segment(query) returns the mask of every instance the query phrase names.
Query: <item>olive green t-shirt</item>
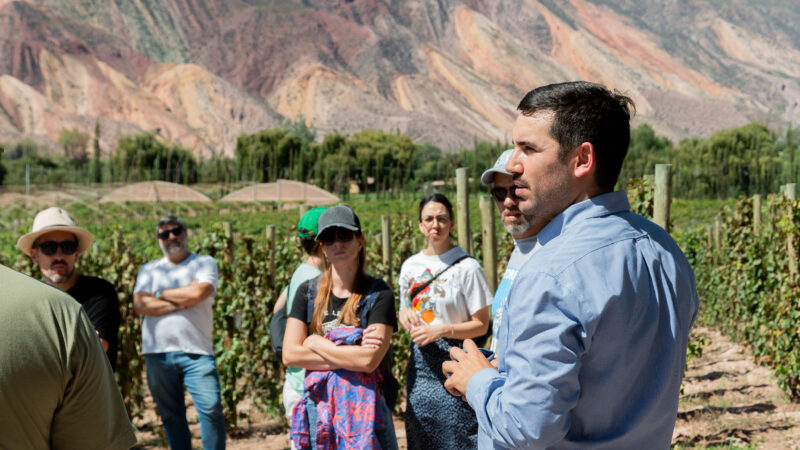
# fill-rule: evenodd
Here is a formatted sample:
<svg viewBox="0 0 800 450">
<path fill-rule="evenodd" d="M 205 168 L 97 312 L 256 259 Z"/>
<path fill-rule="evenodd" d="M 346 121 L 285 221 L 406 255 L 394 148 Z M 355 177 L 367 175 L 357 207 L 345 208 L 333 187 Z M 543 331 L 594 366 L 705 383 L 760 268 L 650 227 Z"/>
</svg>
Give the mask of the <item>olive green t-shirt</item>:
<svg viewBox="0 0 800 450">
<path fill-rule="evenodd" d="M 92 325 L 80 305 L 64 292 L 0 265 L 0 284 L 4 293 L 0 296 L 0 399 L 0 448 L 17 449 L 128 449 L 137 441 L 108 361 Z"/>
</svg>

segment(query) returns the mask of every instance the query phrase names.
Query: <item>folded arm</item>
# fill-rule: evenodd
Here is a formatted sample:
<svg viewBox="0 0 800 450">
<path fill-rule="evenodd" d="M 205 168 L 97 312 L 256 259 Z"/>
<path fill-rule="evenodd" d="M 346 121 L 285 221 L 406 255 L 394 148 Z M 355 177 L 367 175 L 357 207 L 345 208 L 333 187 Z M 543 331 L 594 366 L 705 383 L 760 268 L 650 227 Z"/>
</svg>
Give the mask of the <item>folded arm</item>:
<svg viewBox="0 0 800 450">
<path fill-rule="evenodd" d="M 308 335 L 308 329 L 306 323 L 294 317 L 288 317 L 283 342 L 282 358 L 284 365 L 299 367 L 310 370 L 334 370 L 342 367 L 331 363 L 307 347 L 303 345 Z"/>
<path fill-rule="evenodd" d="M 133 298 L 134 310 L 139 315 L 160 316 L 185 309 L 185 307 L 178 306 L 177 304 L 163 299 L 157 299 L 153 293 L 142 291 L 135 293 Z"/>
<path fill-rule="evenodd" d="M 199 303 L 203 301 L 214 294 L 215 288 L 211 283 L 194 280 L 189 285 L 181 287 L 160 290 L 159 298 L 187 308 Z"/>
<path fill-rule="evenodd" d="M 313 335 L 306 338 L 303 345 L 332 365 L 348 370 L 360 372 L 371 372 L 376 369 L 387 352 L 390 344 L 393 327 L 383 324 L 373 324 L 369 326 L 375 328 L 374 332 L 383 338 L 379 347 L 370 347 L 354 345 L 337 345 L 322 336 Z"/>
</svg>

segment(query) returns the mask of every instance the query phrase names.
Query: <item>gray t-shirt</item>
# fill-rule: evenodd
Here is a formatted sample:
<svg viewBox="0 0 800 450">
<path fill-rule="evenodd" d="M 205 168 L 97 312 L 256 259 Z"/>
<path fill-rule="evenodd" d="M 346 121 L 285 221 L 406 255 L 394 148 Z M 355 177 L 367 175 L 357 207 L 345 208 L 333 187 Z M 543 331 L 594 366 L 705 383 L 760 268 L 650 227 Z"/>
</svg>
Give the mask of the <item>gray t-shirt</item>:
<svg viewBox="0 0 800 450">
<path fill-rule="evenodd" d="M 142 327 L 142 354 L 150 354 L 180 351 L 192 354 L 213 355 L 213 294 L 201 302 L 189 308 L 160 316 L 145 315 Z M 188 286 L 194 280 L 203 283 L 210 283 L 216 289 L 218 285 L 218 271 L 216 261 L 209 256 L 204 256 L 191 253 L 189 257 L 178 264 L 173 264 L 165 257 L 147 263 L 140 269 L 134 289 L 134 293 L 143 291 L 153 293 L 159 290 Z"/>
<path fill-rule="evenodd" d="M 80 304 L 64 292 L 0 265 L 0 284 L 4 291 L 0 307 L 0 423 L 0 449 L 128 449 L 137 442 L 110 366 L 94 328 Z"/>
<path fill-rule="evenodd" d="M 490 345 L 491 350 L 496 351 L 497 344 L 494 338 L 497 334 L 499 324 L 501 319 L 504 306 L 514 280 L 519 271 L 538 247 L 537 237 L 535 235 L 531 237 L 518 240 L 515 240 L 515 247 L 511 255 L 506 269 L 495 293 L 492 303 L 492 318 L 493 322 L 492 339 Z"/>
</svg>

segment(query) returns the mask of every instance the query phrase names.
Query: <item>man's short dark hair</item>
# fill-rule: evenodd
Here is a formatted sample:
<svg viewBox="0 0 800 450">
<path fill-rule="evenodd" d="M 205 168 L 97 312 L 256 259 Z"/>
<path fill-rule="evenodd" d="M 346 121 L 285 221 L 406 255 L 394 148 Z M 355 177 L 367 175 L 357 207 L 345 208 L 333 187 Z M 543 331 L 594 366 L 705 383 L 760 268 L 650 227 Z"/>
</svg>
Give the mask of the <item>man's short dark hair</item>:
<svg viewBox="0 0 800 450">
<path fill-rule="evenodd" d="M 184 230 L 188 230 L 186 223 L 181 219 L 173 215 L 168 215 L 163 217 L 159 220 L 157 224 L 156 231 L 157 231 L 164 226 L 170 224 L 176 224 L 180 226 Z"/>
<path fill-rule="evenodd" d="M 630 98 L 616 91 L 612 92 L 604 86 L 584 81 L 579 81 L 546 85 L 533 90 L 526 94 L 518 106 L 518 110 L 525 116 L 530 116 L 538 112 L 551 111 L 555 114 L 549 133 L 551 137 L 559 143 L 559 157 L 564 160 L 569 151 L 584 142 L 590 142 L 594 147 L 597 160 L 596 184 L 605 191 L 613 190 L 619 175 L 630 141 L 630 123 L 631 111 L 635 112 L 635 105 Z"/>
</svg>

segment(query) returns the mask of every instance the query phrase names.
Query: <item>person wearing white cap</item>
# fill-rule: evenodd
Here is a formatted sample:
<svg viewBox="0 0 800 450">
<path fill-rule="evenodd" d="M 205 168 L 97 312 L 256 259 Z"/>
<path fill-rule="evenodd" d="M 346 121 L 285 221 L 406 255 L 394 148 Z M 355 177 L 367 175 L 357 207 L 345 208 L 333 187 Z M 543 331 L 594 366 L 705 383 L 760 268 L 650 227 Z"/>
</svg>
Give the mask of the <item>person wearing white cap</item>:
<svg viewBox="0 0 800 450">
<path fill-rule="evenodd" d="M 493 167 L 483 172 L 481 179 L 483 185 L 494 185 L 490 191 L 495 202 L 503 224 L 514 240 L 514 249 L 509 259 L 506 269 L 494 295 L 491 308 L 492 320 L 492 336 L 490 348 L 493 352 L 497 350 L 497 339 L 495 339 L 502 316 L 505 302 L 517 273 L 537 248 L 537 234 L 547 223 L 546 219 L 537 221 L 533 218 L 525 215 L 519 209 L 519 198 L 514 195 L 513 176 L 504 169 L 514 149 L 508 149 L 499 156 Z"/>
<path fill-rule="evenodd" d="M 68 293 L 83 306 L 99 337 L 112 368 L 115 369 L 117 353 L 117 337 L 121 319 L 117 292 L 112 284 L 103 279 L 80 274 L 75 266 L 80 257 L 93 243 L 93 235 L 86 230 L 76 226 L 66 211 L 56 206 L 40 211 L 35 217 L 31 231 L 18 239 L 17 247 L 31 258 L 41 271 L 43 281 Z"/>
</svg>

